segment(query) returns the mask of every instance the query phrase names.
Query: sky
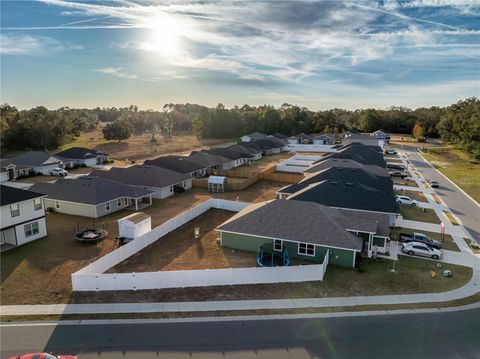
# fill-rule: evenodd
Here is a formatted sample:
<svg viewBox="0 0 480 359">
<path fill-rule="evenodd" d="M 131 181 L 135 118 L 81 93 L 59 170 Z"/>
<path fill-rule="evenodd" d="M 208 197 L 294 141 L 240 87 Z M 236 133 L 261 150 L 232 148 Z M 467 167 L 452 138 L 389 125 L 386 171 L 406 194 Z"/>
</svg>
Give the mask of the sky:
<svg viewBox="0 0 480 359">
<path fill-rule="evenodd" d="M 348 109 L 365 108 L 444 106 L 480 93 L 480 1 L 442 0 L 380 1 L 261 1 L 220 2 L 111 0 L 107 1 L 63 0 L 13 1 L 1 0 L 1 31 L 0 35 L 1 89 L 0 100 L 23 109 L 41 105 L 51 108 L 68 107 L 121 107 L 134 104 L 143 109 L 161 109 L 165 103 L 196 103 L 213 107 L 221 102 L 226 106 L 295 104 L 315 110 L 323 110 L 336 107 Z"/>
</svg>

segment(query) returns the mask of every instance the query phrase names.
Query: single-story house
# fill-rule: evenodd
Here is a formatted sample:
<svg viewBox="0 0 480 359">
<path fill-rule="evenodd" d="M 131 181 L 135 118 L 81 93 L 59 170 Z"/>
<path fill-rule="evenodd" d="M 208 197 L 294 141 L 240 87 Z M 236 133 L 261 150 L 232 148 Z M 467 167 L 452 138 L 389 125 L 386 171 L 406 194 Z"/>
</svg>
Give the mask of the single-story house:
<svg viewBox="0 0 480 359">
<path fill-rule="evenodd" d="M 356 134 L 360 134 L 361 133 L 353 129 L 351 129 L 351 130 L 343 132 L 342 135 L 342 136 L 344 139 Z"/>
<path fill-rule="evenodd" d="M 378 146 L 383 147 L 383 146 L 386 142 L 386 140 L 382 140 L 368 134 L 353 134 L 348 137 L 343 139 L 342 144 L 347 145 L 355 143 L 360 144 L 362 144 L 368 146 Z"/>
<path fill-rule="evenodd" d="M 188 159 L 199 164 L 207 166 L 208 169 L 213 169 L 226 170 L 230 169 L 234 167 L 235 161 L 231 159 L 222 156 L 207 152 L 201 151 L 202 152 L 197 152 L 193 151 L 188 157 Z"/>
<path fill-rule="evenodd" d="M 387 177 L 389 174 L 387 169 L 381 166 L 364 164 L 351 159 L 334 158 L 330 158 L 323 161 L 315 163 L 309 168 L 304 171 L 304 174 L 310 174 L 322 171 L 325 169 L 333 167 L 338 168 L 347 168 L 363 170 L 371 173 L 377 176 Z"/>
<path fill-rule="evenodd" d="M 169 170 L 161 167 L 144 165 L 137 165 L 129 167 L 112 167 L 109 171 L 101 170 L 93 170 L 91 174 L 100 177 L 134 187 L 152 191 L 154 198 L 163 199 L 168 197 L 177 192 L 188 190 L 192 187 L 192 178 L 184 174 Z"/>
<path fill-rule="evenodd" d="M 337 180 L 325 180 L 318 183 L 313 183 L 301 190 L 288 196 L 288 200 L 308 201 L 339 209 L 345 209 L 353 211 L 359 211 L 379 213 L 385 214 L 389 216 L 390 225 L 394 227 L 396 218 L 399 216 L 399 207 L 396 201 L 393 191 L 387 191 L 371 187 L 360 183 L 352 182 L 341 182 Z"/>
<path fill-rule="evenodd" d="M 314 137 L 308 134 L 306 134 L 302 132 L 294 136 L 293 137 L 297 138 L 298 142 L 296 143 L 305 144 L 312 144 L 313 142 Z"/>
<path fill-rule="evenodd" d="M 233 148 L 230 146 L 226 147 L 220 147 L 214 148 L 204 151 L 205 152 L 227 158 L 233 161 L 233 167 L 237 167 L 242 165 L 248 162 L 251 157 L 251 155 L 245 151 L 238 150 L 238 148 Z"/>
<path fill-rule="evenodd" d="M 391 138 L 391 134 L 387 131 L 381 129 L 373 132 L 373 136 L 379 139 L 385 139 L 389 140 Z"/>
<path fill-rule="evenodd" d="M 66 150 L 56 153 L 55 156 L 63 161 L 65 168 L 71 168 L 77 166 L 83 165 L 88 167 L 92 167 L 96 165 L 100 165 L 106 163 L 108 160 L 108 155 L 102 151 L 80 147 L 73 147 Z"/>
<path fill-rule="evenodd" d="M 316 136 L 313 140 L 313 144 L 322 145 L 332 145 L 335 143 L 336 139 L 335 140 L 335 135 L 331 134 L 322 134 L 318 136 Z"/>
<path fill-rule="evenodd" d="M 204 177 L 207 172 L 207 166 L 190 160 L 185 156 L 175 156 L 164 156 L 151 160 L 145 160 L 144 165 L 161 167 L 180 173 L 184 174 L 191 177 Z"/>
<path fill-rule="evenodd" d="M 45 207 L 56 212 L 93 218 L 98 218 L 116 212 L 125 208 L 137 210 L 143 208 L 152 204 L 152 196 L 154 192 L 150 190 L 127 185 L 100 177 L 91 175 L 70 179 L 63 178 L 51 183 L 35 183 L 31 188 L 31 190 L 47 195 L 49 197 L 44 199 Z"/>
<path fill-rule="evenodd" d="M 274 138 L 269 138 L 262 140 L 257 140 L 248 142 L 241 145 L 245 147 L 257 149 L 262 151 L 262 155 L 264 156 L 281 153 L 285 145 L 284 141 Z"/>
<path fill-rule="evenodd" d="M 36 174 L 40 173 L 44 175 L 48 175 L 50 170 L 59 167 L 63 167 L 63 161 L 60 159 L 45 152 L 37 151 L 29 151 L 14 157 L 1 160 L 1 168 L 5 171 L 7 171 L 9 180 L 13 180 L 19 177 L 31 174 L 32 173 Z"/>
<path fill-rule="evenodd" d="M 221 235 L 221 245 L 233 249 L 252 252 L 257 252 L 262 245 L 268 244 L 272 246 L 274 250 L 281 252 L 287 250 L 289 257 L 313 261 L 322 263 L 328 250 L 329 264 L 349 268 L 357 266 L 360 255 L 371 256 L 375 248 L 380 253 L 379 247 L 387 249 L 389 232 L 388 217 L 380 214 L 348 213 L 344 211 L 327 207 L 316 203 L 310 203 L 292 200 L 275 200 L 251 205 L 238 213 L 217 228 Z"/>
<path fill-rule="evenodd" d="M 240 141 L 243 142 L 249 142 L 255 140 L 264 139 L 268 137 L 266 134 L 261 133 L 257 132 L 253 132 L 253 133 L 240 137 Z"/>
<path fill-rule="evenodd" d="M 335 152 L 324 155 L 321 159 L 316 162 L 319 163 L 329 159 L 350 159 L 358 162 L 362 164 L 375 165 L 381 167 L 386 167 L 386 162 L 383 156 L 381 148 L 377 146 L 370 146 L 359 143 L 351 143 L 351 144 L 343 146 Z"/>
<path fill-rule="evenodd" d="M 18 246 L 46 236 L 47 234 L 47 228 L 45 218 L 45 210 L 43 200 L 46 195 L 29 190 L 25 190 L 4 185 L 0 185 L 0 196 L 1 216 L 0 231 L 1 229 L 0 240 L 0 247 L 2 251 L 13 246 Z"/>
<path fill-rule="evenodd" d="M 288 140 L 289 136 L 283 134 L 278 132 L 277 132 L 272 135 L 268 137 L 273 137 L 286 141 Z"/>
<path fill-rule="evenodd" d="M 237 144 L 229 146 L 230 149 L 239 153 L 245 157 L 247 162 L 249 163 L 253 163 L 258 160 L 262 158 L 262 150 L 257 149 L 252 147 L 244 147 L 242 142 L 241 144 Z"/>
</svg>

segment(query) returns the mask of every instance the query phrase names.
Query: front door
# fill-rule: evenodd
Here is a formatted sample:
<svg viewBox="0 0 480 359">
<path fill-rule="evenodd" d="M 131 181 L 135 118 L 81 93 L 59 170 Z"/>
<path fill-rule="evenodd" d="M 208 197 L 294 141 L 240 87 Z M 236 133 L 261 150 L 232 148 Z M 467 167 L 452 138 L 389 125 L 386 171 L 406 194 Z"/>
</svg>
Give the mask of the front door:
<svg viewBox="0 0 480 359">
<path fill-rule="evenodd" d="M 8 176 L 9 180 L 11 180 L 15 179 L 15 169 L 13 168 L 9 168 L 8 171 Z"/>
</svg>

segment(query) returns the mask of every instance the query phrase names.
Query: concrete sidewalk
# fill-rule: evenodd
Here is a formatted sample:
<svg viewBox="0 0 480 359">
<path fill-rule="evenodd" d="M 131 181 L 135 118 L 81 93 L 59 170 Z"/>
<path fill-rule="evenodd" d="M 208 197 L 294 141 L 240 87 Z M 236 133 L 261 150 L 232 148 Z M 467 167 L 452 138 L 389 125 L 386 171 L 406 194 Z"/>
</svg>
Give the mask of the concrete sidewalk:
<svg viewBox="0 0 480 359">
<path fill-rule="evenodd" d="M 426 303 L 439 303 L 468 297 L 480 292 L 480 270 L 476 269 L 471 279 L 465 286 L 446 292 L 437 293 L 373 296 L 343 297 L 321 298 L 289 299 L 259 300 L 217 301 L 185 302 L 132 303 L 84 304 L 29 305 L 0 306 L 0 312 L 2 316 L 23 315 L 55 315 L 78 314 L 101 314 L 108 313 L 112 314 L 129 313 L 147 313 L 162 312 L 166 313 L 179 312 L 197 312 L 282 309 L 314 308 L 345 307 L 364 305 L 384 305 Z"/>
</svg>

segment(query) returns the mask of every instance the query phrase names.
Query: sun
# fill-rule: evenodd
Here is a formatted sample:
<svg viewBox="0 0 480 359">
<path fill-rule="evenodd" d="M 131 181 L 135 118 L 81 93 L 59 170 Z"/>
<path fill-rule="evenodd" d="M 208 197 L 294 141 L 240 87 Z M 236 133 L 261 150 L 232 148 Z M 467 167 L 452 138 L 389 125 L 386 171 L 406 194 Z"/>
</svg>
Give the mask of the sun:
<svg viewBox="0 0 480 359">
<path fill-rule="evenodd" d="M 150 21 L 151 32 L 147 41 L 146 46 L 150 51 L 154 51 L 164 55 L 172 55 L 178 52 L 180 47 L 180 27 L 177 21 L 170 17 L 166 16 L 158 16 Z"/>
</svg>

